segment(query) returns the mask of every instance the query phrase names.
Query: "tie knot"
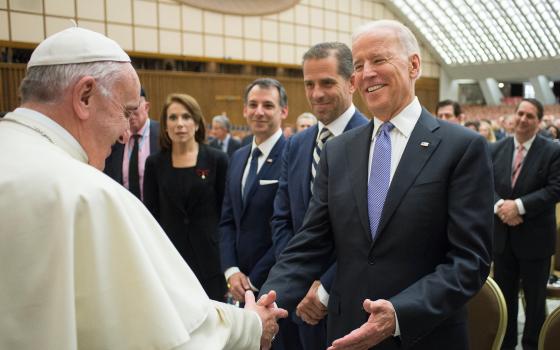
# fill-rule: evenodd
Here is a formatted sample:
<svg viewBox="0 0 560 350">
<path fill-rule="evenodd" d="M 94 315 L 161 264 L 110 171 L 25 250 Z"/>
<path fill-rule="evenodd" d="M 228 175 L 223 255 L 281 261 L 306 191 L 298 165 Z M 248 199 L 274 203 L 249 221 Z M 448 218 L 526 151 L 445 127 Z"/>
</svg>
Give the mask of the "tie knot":
<svg viewBox="0 0 560 350">
<path fill-rule="evenodd" d="M 523 144 L 519 144 L 517 148 L 518 148 L 518 151 L 524 151 L 525 148 Z"/>
<path fill-rule="evenodd" d="M 262 153 L 258 147 L 256 148 L 252 151 L 252 158 L 256 158 L 260 157 L 260 156 Z"/>
<path fill-rule="evenodd" d="M 323 127 L 320 134 L 319 139 L 324 143 L 330 138 L 332 134 L 331 132 L 327 127 Z"/>
<path fill-rule="evenodd" d="M 390 122 L 383 122 L 385 123 L 381 124 L 379 133 L 385 132 L 388 133 L 394 128 L 394 125 Z"/>
<path fill-rule="evenodd" d="M 141 136 L 140 134 L 133 134 L 132 137 L 136 142 Z"/>
</svg>

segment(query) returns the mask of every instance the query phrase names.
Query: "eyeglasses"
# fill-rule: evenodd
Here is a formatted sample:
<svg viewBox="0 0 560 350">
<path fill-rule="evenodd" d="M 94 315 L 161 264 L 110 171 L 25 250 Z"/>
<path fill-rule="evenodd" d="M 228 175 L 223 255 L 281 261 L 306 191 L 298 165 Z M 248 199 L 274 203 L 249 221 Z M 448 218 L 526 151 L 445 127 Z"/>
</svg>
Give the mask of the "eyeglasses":
<svg viewBox="0 0 560 350">
<path fill-rule="evenodd" d="M 105 89 L 105 87 L 100 86 L 99 90 L 98 90 L 101 95 L 106 98 L 114 105 L 120 110 L 120 114 L 126 119 L 129 120 L 133 113 L 134 113 L 138 110 L 139 106 L 137 106 L 133 107 L 124 105 L 120 103 L 114 98 L 111 96 L 110 92 Z"/>
</svg>

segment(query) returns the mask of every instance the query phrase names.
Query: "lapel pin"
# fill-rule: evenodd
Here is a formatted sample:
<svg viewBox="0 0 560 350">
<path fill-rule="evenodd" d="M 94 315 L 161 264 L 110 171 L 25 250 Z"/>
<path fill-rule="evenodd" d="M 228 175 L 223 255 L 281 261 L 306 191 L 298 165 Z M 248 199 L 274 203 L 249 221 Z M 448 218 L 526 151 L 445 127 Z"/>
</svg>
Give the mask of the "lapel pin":
<svg viewBox="0 0 560 350">
<path fill-rule="evenodd" d="M 421 141 L 420 146 L 424 147 L 428 147 L 429 146 L 429 142 L 424 142 L 426 141 L 422 142 Z"/>
<path fill-rule="evenodd" d="M 272 163 L 273 161 L 273 159 L 269 158 L 267 159 L 266 160 L 267 163 Z"/>
</svg>

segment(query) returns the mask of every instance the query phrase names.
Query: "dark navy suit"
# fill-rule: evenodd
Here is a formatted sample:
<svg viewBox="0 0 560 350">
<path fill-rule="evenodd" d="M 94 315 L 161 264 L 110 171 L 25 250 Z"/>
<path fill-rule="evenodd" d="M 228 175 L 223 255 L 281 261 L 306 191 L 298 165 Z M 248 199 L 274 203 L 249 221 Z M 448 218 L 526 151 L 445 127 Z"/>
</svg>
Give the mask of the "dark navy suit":
<svg viewBox="0 0 560 350">
<path fill-rule="evenodd" d="M 311 195 L 311 167 L 318 130 L 318 124 L 294 135 L 288 140 L 284 152 L 278 191 L 274 203 L 274 212 L 272 220 L 272 237 L 277 258 L 302 225 L 304 216 L 307 210 Z M 322 320 L 318 326 L 310 326 L 296 316 L 294 310 L 290 310 L 291 316 L 299 324 L 300 339 L 305 350 L 310 350 L 326 348 L 326 323 Z M 367 123 L 367 119 L 357 109 L 345 127 L 344 132 Z M 336 262 L 320 278 L 322 284 L 326 291 L 330 291 L 336 270 Z"/>
<path fill-rule="evenodd" d="M 112 147 L 111 154 L 106 158 L 104 172 L 106 174 L 121 184 L 123 184 L 123 177 L 122 170 L 124 153 L 125 145 L 121 143 L 117 142 Z M 159 141 L 160 124 L 156 121 L 150 119 L 150 154 L 153 154 L 160 150 Z"/>
<path fill-rule="evenodd" d="M 278 187 L 281 165 L 281 157 L 286 142 L 284 137 L 280 137 L 265 160 L 252 187 L 248 189 L 247 200 L 243 202 L 241 189 L 243 173 L 250 155 L 252 143 L 242 147 L 232 155 L 228 171 L 220 225 L 220 252 L 223 272 L 232 267 L 238 267 L 249 279 L 252 285 L 259 289 L 267 278 L 270 268 L 274 265 L 275 260 L 270 221 L 273 210 L 273 203 Z M 289 342 L 297 342 L 297 329 L 293 323 L 282 320 L 280 324 L 280 331 L 273 344 L 273 349 L 280 350 L 287 350 L 298 349 L 297 345 Z M 268 184 L 261 183 L 268 180 Z"/>
</svg>

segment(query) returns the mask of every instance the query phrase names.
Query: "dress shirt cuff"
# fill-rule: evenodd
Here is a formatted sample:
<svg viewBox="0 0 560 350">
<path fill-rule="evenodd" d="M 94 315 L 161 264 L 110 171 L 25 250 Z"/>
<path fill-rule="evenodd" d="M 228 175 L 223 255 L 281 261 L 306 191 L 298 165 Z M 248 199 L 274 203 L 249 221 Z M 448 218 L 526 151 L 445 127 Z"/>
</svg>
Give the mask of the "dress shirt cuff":
<svg viewBox="0 0 560 350">
<path fill-rule="evenodd" d="M 224 273 L 226 281 L 227 282 L 232 275 L 236 273 L 241 272 L 239 268 L 235 266 L 227 269 Z"/>
<path fill-rule="evenodd" d="M 320 284 L 317 290 L 317 296 L 320 302 L 326 307 L 328 307 L 329 295 L 329 294 L 325 289 L 322 284 Z"/>
<path fill-rule="evenodd" d="M 396 311 L 395 312 L 395 322 L 396 326 L 395 331 L 393 335 L 393 337 L 399 337 L 401 335 L 400 330 L 398 319 Z"/>
<path fill-rule="evenodd" d="M 497 201 L 494 205 L 494 214 L 496 214 L 498 210 L 499 207 L 504 203 L 504 199 L 501 199 Z"/>
<path fill-rule="evenodd" d="M 516 198 L 518 199 L 515 199 L 515 203 L 517 207 L 519 214 L 519 215 L 523 215 L 527 212 L 526 211 L 524 207 L 523 203 L 520 198 Z"/>
<path fill-rule="evenodd" d="M 249 277 L 247 277 L 247 279 L 249 283 L 249 285 L 252 291 L 255 292 L 259 292 L 259 289 L 254 286 L 251 282 Z"/>
</svg>

